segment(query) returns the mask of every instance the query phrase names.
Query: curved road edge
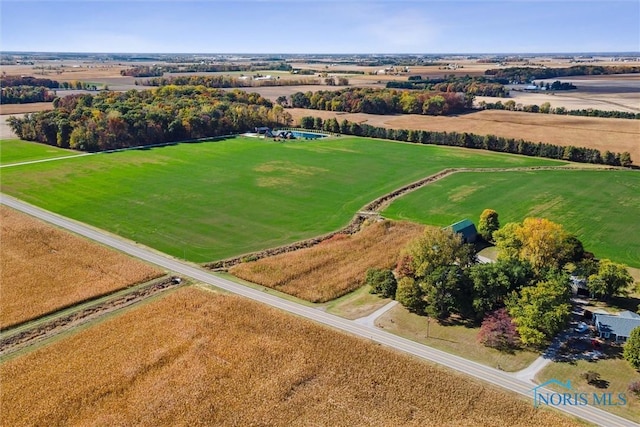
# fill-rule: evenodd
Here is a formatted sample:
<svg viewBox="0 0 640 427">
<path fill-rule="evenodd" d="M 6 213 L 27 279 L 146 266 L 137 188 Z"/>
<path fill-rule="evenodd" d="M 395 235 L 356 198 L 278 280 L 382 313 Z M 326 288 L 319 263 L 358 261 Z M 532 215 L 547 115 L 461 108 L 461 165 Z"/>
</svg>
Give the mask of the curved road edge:
<svg viewBox="0 0 640 427">
<path fill-rule="evenodd" d="M 373 329 L 325 312 L 274 296 L 266 292 L 246 287 L 222 278 L 193 265 L 170 257 L 121 238 L 23 202 L 0 193 L 0 203 L 125 253 L 174 272 L 271 306 L 325 325 L 378 343 L 441 365 L 490 383 L 507 390 L 532 398 L 533 392 L 531 383 L 517 379 L 514 375 L 423 345 L 378 329 Z M 640 425 L 626 419 L 604 411 L 592 406 L 556 406 L 555 409 L 598 425 L 612 427 L 640 427 Z"/>
</svg>

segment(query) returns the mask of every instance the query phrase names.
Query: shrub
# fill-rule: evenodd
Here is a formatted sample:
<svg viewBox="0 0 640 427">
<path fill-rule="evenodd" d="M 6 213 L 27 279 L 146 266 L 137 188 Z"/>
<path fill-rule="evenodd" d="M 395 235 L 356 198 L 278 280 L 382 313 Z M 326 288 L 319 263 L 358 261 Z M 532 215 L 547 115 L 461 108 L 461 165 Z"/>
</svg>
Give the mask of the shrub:
<svg viewBox="0 0 640 427">
<path fill-rule="evenodd" d="M 640 397 L 640 381 L 632 381 L 628 386 L 628 391 L 632 393 L 638 397 Z"/>
<path fill-rule="evenodd" d="M 501 308 L 486 316 L 482 323 L 478 337 L 479 341 L 486 346 L 498 349 L 502 351 L 509 350 L 518 347 L 520 342 L 518 333 L 515 324 L 505 308 Z"/>
<path fill-rule="evenodd" d="M 600 379 L 600 375 L 598 372 L 592 371 L 587 371 L 582 374 L 582 378 L 586 380 L 588 384 L 593 385 L 597 384 Z"/>
<path fill-rule="evenodd" d="M 395 298 L 397 286 L 396 278 L 390 269 L 379 269 L 371 268 L 366 271 L 365 284 L 371 286 L 370 292 L 373 294 L 378 294 L 387 298 Z"/>
<path fill-rule="evenodd" d="M 624 346 L 623 355 L 626 360 L 631 364 L 634 369 L 640 370 L 640 326 L 632 330 L 629 338 Z"/>
</svg>

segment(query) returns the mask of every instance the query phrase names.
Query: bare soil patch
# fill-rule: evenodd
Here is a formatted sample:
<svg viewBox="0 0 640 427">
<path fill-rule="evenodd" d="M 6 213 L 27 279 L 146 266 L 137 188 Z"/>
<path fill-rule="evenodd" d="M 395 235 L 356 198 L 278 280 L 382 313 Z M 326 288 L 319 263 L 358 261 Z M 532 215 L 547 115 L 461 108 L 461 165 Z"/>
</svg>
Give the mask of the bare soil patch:
<svg viewBox="0 0 640 427">
<path fill-rule="evenodd" d="M 337 298 L 362 286 L 367 268 L 389 268 L 394 266 L 401 250 L 409 241 L 422 233 L 424 226 L 406 222 L 381 221 L 370 225 L 353 235 L 338 234 L 316 246 L 261 259 L 257 261 L 238 264 L 230 269 L 230 273 L 240 278 L 313 302 L 324 302 Z"/>
<path fill-rule="evenodd" d="M 44 111 L 53 109 L 53 102 L 36 102 L 38 103 L 14 104 L 0 104 L 0 115 L 13 115 L 33 112 Z"/>
<path fill-rule="evenodd" d="M 0 235 L 2 243 L 0 247 L 0 278 L 2 283 L 0 305 L 0 330 L 15 325 L 88 299 L 107 294 L 134 284 L 148 281 L 164 274 L 161 270 L 42 222 L 4 206 L 0 206 Z"/>
<path fill-rule="evenodd" d="M 598 149 L 602 151 L 621 152 L 628 151 L 635 162 L 640 164 L 640 121 L 635 120 L 554 115 L 492 110 L 480 111 L 453 117 L 413 115 L 378 115 L 359 113 L 347 113 L 302 109 L 286 109 L 296 121 L 305 116 L 321 117 L 324 119 L 333 118 L 388 128 L 456 132 L 467 132 L 483 135 L 492 134 L 498 136 L 555 144 L 563 146 L 571 145 Z"/>
<path fill-rule="evenodd" d="M 10 425 L 280 425 L 328 425 L 505 426 L 575 426 L 576 422 L 553 412 L 534 408 L 531 402 L 477 381 L 368 342 L 235 296 L 216 294 L 189 287 L 177 291 L 38 350 L 0 364 L 3 397 L 0 401 L 3 423 Z"/>
</svg>

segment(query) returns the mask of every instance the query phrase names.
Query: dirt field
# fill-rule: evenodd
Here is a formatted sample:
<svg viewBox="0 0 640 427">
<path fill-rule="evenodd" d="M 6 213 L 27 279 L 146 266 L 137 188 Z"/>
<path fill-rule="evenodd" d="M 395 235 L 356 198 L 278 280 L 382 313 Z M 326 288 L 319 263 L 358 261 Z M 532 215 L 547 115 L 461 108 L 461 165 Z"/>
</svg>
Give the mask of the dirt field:
<svg viewBox="0 0 640 427">
<path fill-rule="evenodd" d="M 0 247 L 0 273 L 2 298 L 0 300 L 0 328 L 5 328 L 40 316 L 78 302 L 161 276 L 164 272 L 118 253 L 61 230 L 4 206 L 0 206 L 0 235 L 2 243 Z"/>
<path fill-rule="evenodd" d="M 313 302 L 325 302 L 341 296 L 362 286 L 367 269 L 374 267 L 378 268 L 393 267 L 402 248 L 412 239 L 420 235 L 425 227 L 412 223 L 383 221 L 373 224 L 352 236 L 338 235 L 316 246 L 234 266 L 230 271 L 234 276 Z"/>
<path fill-rule="evenodd" d="M 0 105 L 0 115 L 14 115 L 19 114 L 39 111 L 52 110 L 53 106 L 51 102 L 40 102 L 38 103 L 16 104 L 6 104 Z"/>
<path fill-rule="evenodd" d="M 578 424 L 558 414 L 534 408 L 529 399 L 517 397 L 476 381 L 371 343 L 323 327 L 236 296 L 220 295 L 190 287 L 181 289 L 67 338 L 0 365 L 3 397 L 0 406 L 5 425 L 150 425 L 309 426 L 365 425 L 468 426 L 573 426 Z"/>
<path fill-rule="evenodd" d="M 480 111 L 454 117 L 411 115 L 377 115 L 358 113 L 342 113 L 303 109 L 286 109 L 296 121 L 303 116 L 316 116 L 325 119 L 334 117 L 339 121 L 346 119 L 350 121 L 388 128 L 466 132 L 481 134 L 493 134 L 498 136 L 550 143 L 565 146 L 569 145 L 600 149 L 602 151 L 622 152 L 628 151 L 636 164 L 640 164 L 640 121 L 636 120 L 565 116 L 493 110 Z"/>
</svg>

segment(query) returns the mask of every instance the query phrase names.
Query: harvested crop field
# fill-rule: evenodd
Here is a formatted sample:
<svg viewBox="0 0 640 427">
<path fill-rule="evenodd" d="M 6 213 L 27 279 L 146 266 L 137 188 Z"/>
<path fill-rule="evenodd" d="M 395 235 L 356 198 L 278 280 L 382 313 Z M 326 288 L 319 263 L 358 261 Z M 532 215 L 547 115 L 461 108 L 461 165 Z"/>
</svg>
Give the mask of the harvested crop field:
<svg viewBox="0 0 640 427">
<path fill-rule="evenodd" d="M 386 268 L 393 267 L 401 250 L 408 242 L 422 233 L 424 226 L 407 222 L 382 221 L 372 224 L 353 236 L 339 235 L 312 247 L 234 266 L 230 271 L 234 276 L 313 302 L 325 302 L 339 297 L 358 288 L 364 284 L 364 277 L 368 268 Z"/>
<path fill-rule="evenodd" d="M 572 426 L 578 424 L 556 413 L 534 408 L 530 401 L 418 360 L 235 296 L 220 295 L 190 287 L 180 289 L 152 302 L 28 354 L 8 361 L 0 366 L 3 396 L 0 407 L 6 425 L 264 425 L 308 425 L 533 426 Z"/>
<path fill-rule="evenodd" d="M 498 136 L 555 144 L 563 146 L 571 145 L 598 149 L 602 151 L 621 152 L 628 151 L 635 163 L 640 164 L 640 121 L 636 120 L 554 115 L 494 110 L 485 110 L 458 116 L 392 115 L 378 115 L 359 113 L 345 113 L 304 109 L 286 109 L 296 121 L 305 116 L 321 117 L 325 119 L 334 117 L 339 121 L 346 119 L 350 121 L 388 128 L 474 133 L 483 135 L 492 134 Z"/>
<path fill-rule="evenodd" d="M 36 103 L 14 104 L 6 104 L 0 105 L 0 115 L 11 115 L 27 113 L 42 111 L 53 110 L 53 102 L 38 102 Z"/>
<path fill-rule="evenodd" d="M 70 305 L 161 276 L 163 272 L 148 265 L 69 233 L 6 207 L 0 205 L 0 234 L 2 243 L 0 247 L 0 273 L 2 297 L 0 301 L 0 328 L 4 328 L 24 322 Z"/>
</svg>

